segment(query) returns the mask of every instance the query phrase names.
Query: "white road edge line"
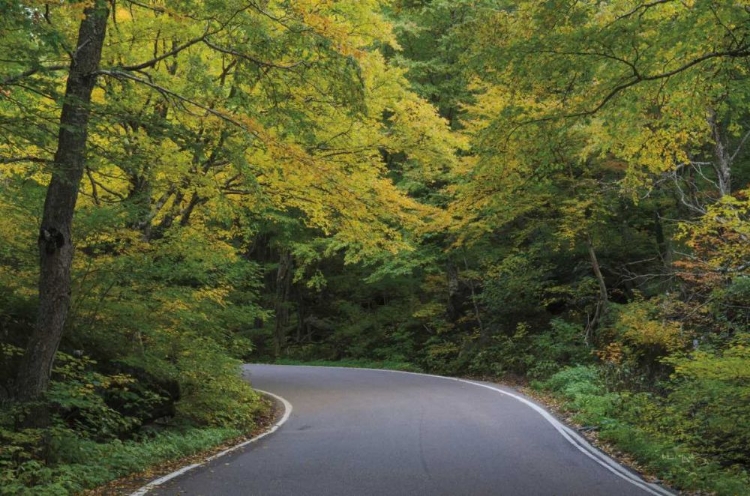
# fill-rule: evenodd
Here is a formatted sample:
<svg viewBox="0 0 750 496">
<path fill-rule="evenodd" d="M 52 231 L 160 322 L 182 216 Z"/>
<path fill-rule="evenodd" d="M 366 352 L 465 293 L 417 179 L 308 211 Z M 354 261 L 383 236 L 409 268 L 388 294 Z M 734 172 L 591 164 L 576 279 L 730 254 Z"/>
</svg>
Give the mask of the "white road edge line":
<svg viewBox="0 0 750 496">
<path fill-rule="evenodd" d="M 675 496 L 673 492 L 667 490 L 656 484 L 648 483 L 597 449 L 590 445 L 586 439 L 573 430 L 563 424 L 542 407 L 521 396 L 490 385 L 464 379 L 421 373 L 387 369 L 353 368 L 351 370 L 367 370 L 425 376 L 459 382 L 488 389 L 512 398 L 528 406 L 538 413 L 560 433 L 562 437 L 585 455 L 590 458 L 598 464 L 619 477 L 653 495 L 660 496 Z M 319 368 L 341 369 L 346 367 L 336 367 L 324 366 Z M 318 367 L 310 366 L 298 365 L 298 367 Z"/>
<path fill-rule="evenodd" d="M 601 452 L 590 445 L 587 440 L 571 429 L 560 422 L 546 410 L 525 398 L 489 385 L 461 379 L 455 379 L 456 381 L 489 389 L 522 402 L 537 412 L 555 428 L 567 441 L 584 454 L 609 471 L 623 479 L 651 494 L 659 496 L 674 494 L 657 485 L 649 483 L 641 479 Z"/>
<path fill-rule="evenodd" d="M 253 388 L 257 392 L 270 396 L 282 403 L 285 410 L 281 419 L 277 422 L 267 431 L 257 436 L 204 459 L 202 462 L 187 466 L 152 481 L 128 496 L 144 496 L 152 489 L 187 472 L 203 465 L 233 452 L 259 440 L 273 433 L 281 427 L 289 418 L 292 412 L 293 408 L 291 403 L 282 397 L 264 390 Z"/>
</svg>

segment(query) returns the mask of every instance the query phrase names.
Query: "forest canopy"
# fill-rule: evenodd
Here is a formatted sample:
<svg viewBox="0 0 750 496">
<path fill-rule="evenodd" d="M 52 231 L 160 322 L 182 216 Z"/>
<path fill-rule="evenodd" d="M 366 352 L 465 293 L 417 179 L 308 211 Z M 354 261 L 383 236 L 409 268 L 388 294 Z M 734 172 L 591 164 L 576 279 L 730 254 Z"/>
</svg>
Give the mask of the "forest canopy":
<svg viewBox="0 0 750 496">
<path fill-rule="evenodd" d="M 742 1 L 390 0 L 113 1 L 63 2 L 0 0 L 0 441 L 0 486 L 75 492 L 100 483 L 70 468 L 75 445 L 91 456 L 108 443 L 141 441 L 149 431 L 191 427 L 226 437 L 251 429 L 265 413 L 263 403 L 242 378 L 238 366 L 245 361 L 323 360 L 384 365 L 443 374 L 536 381 L 613 442 L 649 437 L 692 454 L 702 468 L 656 466 L 676 486 L 733 494 L 748 481 L 750 418 L 750 247 L 750 84 L 750 3 Z"/>
</svg>

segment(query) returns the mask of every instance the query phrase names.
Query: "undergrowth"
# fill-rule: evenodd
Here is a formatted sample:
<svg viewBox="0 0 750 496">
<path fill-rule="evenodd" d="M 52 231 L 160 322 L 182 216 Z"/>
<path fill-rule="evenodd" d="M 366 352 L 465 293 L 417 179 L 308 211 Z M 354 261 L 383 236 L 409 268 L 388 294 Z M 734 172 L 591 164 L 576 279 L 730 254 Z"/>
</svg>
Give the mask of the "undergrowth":
<svg viewBox="0 0 750 496">
<path fill-rule="evenodd" d="M 74 357 L 60 352 L 50 388 L 44 398 L 36 402 L 22 404 L 11 402 L 0 403 L 0 495 L 69 495 L 96 487 L 129 474 L 143 471 L 165 462 L 179 459 L 218 445 L 227 440 L 253 431 L 259 418 L 267 413 L 267 406 L 239 375 L 234 361 L 229 360 L 191 369 L 192 376 L 183 380 L 182 395 L 170 403 L 157 389 L 148 389 L 132 376 L 124 373 L 106 374 L 97 370 L 98 363 L 86 357 Z M 206 381 L 197 392 L 189 388 L 191 379 L 196 385 L 202 377 Z"/>
<path fill-rule="evenodd" d="M 660 397 L 651 394 L 613 391 L 607 388 L 604 379 L 595 366 L 577 366 L 564 369 L 546 380 L 532 383 L 532 388 L 549 393 L 563 401 L 563 410 L 572 416 L 573 421 L 589 429 L 598 431 L 599 439 L 629 454 L 645 469 L 676 488 L 730 496 L 750 494 L 750 478 L 744 465 L 725 461 L 728 458 L 702 453 L 694 445 L 701 441 L 694 432 L 683 432 L 680 428 L 683 422 L 679 409 L 675 409 L 670 396 Z M 694 387 L 694 384 L 682 383 L 680 387 Z M 653 421 L 656 417 L 660 418 L 658 426 Z M 680 393 L 678 386 L 671 395 Z M 667 423 L 675 426 L 671 429 L 666 428 Z"/>
<path fill-rule="evenodd" d="M 26 433 L 29 441 L 39 435 L 47 437 L 59 461 L 51 465 L 34 459 L 14 463 L 7 459 L 13 446 L 3 444 L 0 465 L 0 495 L 45 496 L 75 494 L 87 489 L 93 488 L 129 474 L 144 471 L 163 462 L 179 459 L 208 449 L 241 434 L 239 430 L 227 428 L 188 428 L 184 430 L 165 431 L 154 435 L 151 439 L 136 441 L 121 441 L 116 439 L 106 443 L 99 443 L 74 436 L 64 430 L 50 430 L 45 432 Z"/>
</svg>

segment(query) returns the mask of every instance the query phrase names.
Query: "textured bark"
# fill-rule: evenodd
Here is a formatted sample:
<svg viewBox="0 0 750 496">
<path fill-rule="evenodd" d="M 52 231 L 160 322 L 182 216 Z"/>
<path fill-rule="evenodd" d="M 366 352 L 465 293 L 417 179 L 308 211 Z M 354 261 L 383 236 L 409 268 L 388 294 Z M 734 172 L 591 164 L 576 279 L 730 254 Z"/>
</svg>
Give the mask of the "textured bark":
<svg viewBox="0 0 750 496">
<path fill-rule="evenodd" d="M 84 172 L 84 164 L 91 96 L 96 80 L 104 40 L 108 14 L 108 2 L 99 0 L 86 9 L 79 30 L 77 47 L 70 65 L 51 180 L 47 192 L 38 242 L 40 256 L 39 304 L 37 320 L 19 369 L 16 385 L 16 394 L 19 400 L 32 400 L 42 395 L 47 389 L 54 360 L 62 335 L 70 304 L 71 280 L 70 272 L 73 254 L 73 246 L 71 238 L 71 226 L 80 183 Z"/>
</svg>

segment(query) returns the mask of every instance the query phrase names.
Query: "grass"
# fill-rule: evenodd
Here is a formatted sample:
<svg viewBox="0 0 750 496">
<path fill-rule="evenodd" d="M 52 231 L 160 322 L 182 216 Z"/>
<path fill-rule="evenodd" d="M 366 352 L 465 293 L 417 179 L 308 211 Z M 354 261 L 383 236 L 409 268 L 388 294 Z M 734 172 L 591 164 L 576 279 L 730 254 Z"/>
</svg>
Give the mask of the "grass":
<svg viewBox="0 0 750 496">
<path fill-rule="evenodd" d="M 747 473 L 737 469 L 726 469 L 706 458 L 697 456 L 679 444 L 665 438 L 656 437 L 635 426 L 617 422 L 613 422 L 600 430 L 600 439 L 613 445 L 630 454 L 645 468 L 677 489 L 730 496 L 750 494 L 750 479 Z"/>
<path fill-rule="evenodd" d="M 112 494 L 111 488 L 139 484 L 140 480 L 153 478 L 157 472 L 176 464 L 184 464 L 186 460 L 201 458 L 206 454 L 232 444 L 262 430 L 273 417 L 273 409 L 268 401 L 258 399 L 242 405 L 247 411 L 215 412 L 218 418 L 232 414 L 238 416 L 246 415 L 250 420 L 233 425 L 227 423 L 210 425 L 191 423 L 184 417 L 162 426 L 151 425 L 131 434 L 132 438 L 122 439 L 111 433 L 106 437 L 102 434 L 110 424 L 106 423 L 112 416 L 99 420 L 95 430 L 88 424 L 72 425 L 56 414 L 48 426 L 41 428 L 18 428 L 17 420 L 20 410 L 13 406 L 0 409 L 0 495 L 45 496 L 78 494 L 90 489 L 103 490 L 105 494 Z"/>
<path fill-rule="evenodd" d="M 0 495 L 56 496 L 79 493 L 133 473 L 142 472 L 168 461 L 180 459 L 209 449 L 242 435 L 238 430 L 225 428 L 188 428 L 180 431 L 166 431 L 155 435 L 151 438 L 139 441 L 114 441 L 107 443 L 99 443 L 71 436 L 57 436 L 53 442 L 56 455 L 60 459 L 59 463 L 47 465 L 35 460 L 30 460 L 17 466 L 15 470 L 11 470 L 6 466 L 0 467 Z"/>
</svg>

